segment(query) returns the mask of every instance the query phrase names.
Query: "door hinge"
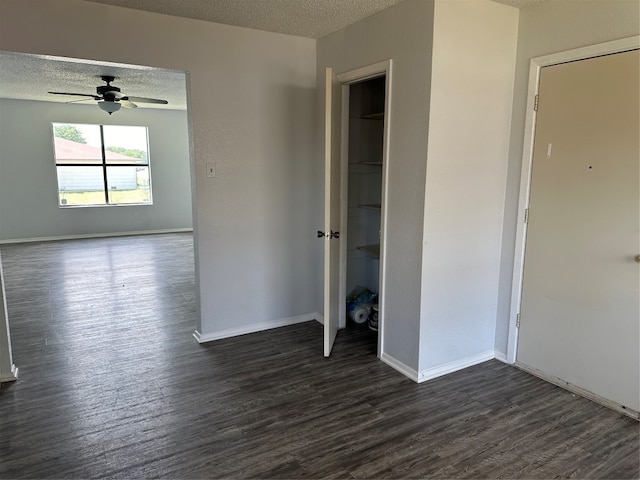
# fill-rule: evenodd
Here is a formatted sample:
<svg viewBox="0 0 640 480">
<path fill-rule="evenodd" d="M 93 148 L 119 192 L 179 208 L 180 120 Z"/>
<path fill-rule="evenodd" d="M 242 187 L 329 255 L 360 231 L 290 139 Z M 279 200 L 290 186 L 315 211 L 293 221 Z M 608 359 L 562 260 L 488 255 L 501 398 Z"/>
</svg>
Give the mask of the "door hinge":
<svg viewBox="0 0 640 480">
<path fill-rule="evenodd" d="M 521 319 L 521 315 L 519 312 L 516 317 L 516 327 L 519 328 L 520 328 Z"/>
<path fill-rule="evenodd" d="M 534 111 L 538 111 L 539 103 L 539 96 L 540 95 L 536 94 L 534 100 Z"/>
<path fill-rule="evenodd" d="M 524 219 L 524 223 L 528 223 L 529 217 L 529 209 L 527 209 L 529 208 L 525 209 Z"/>
</svg>

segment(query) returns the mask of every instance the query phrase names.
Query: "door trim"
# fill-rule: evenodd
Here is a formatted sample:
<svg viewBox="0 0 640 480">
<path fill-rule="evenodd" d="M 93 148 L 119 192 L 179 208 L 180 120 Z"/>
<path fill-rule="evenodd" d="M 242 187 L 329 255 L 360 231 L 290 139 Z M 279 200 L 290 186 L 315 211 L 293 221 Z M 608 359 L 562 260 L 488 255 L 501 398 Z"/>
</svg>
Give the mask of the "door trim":
<svg viewBox="0 0 640 480">
<path fill-rule="evenodd" d="M 517 318 L 521 309 L 522 288 L 527 226 L 524 219 L 526 210 L 529 206 L 531 177 L 534 141 L 535 137 L 536 113 L 534 109 L 535 98 L 538 93 L 540 73 L 543 67 L 638 49 L 640 49 L 640 35 L 533 58 L 530 62 L 529 78 L 523 148 L 520 187 L 519 193 L 515 247 L 511 294 L 511 302 L 508 332 L 507 363 L 512 364 L 516 362 L 518 335 Z"/>
<path fill-rule="evenodd" d="M 347 251 L 348 171 L 348 146 L 349 86 L 354 83 L 382 76 L 386 76 L 385 89 L 385 119 L 383 133 L 383 153 L 381 203 L 381 217 L 380 222 L 381 228 L 379 267 L 379 290 L 378 303 L 379 307 L 377 355 L 379 359 L 384 351 L 384 333 L 386 312 L 385 303 L 386 281 L 385 275 L 387 254 L 386 253 L 387 221 L 387 203 L 386 198 L 389 162 L 390 127 L 392 80 L 392 59 L 390 59 L 338 74 L 338 79 L 342 84 L 342 129 L 341 164 L 342 170 L 340 196 L 341 194 L 341 232 L 345 232 L 340 238 L 340 298 L 346 298 L 346 265 Z M 339 323 L 340 328 L 344 328 L 346 324 L 346 305 L 343 301 L 340 308 Z"/>
</svg>

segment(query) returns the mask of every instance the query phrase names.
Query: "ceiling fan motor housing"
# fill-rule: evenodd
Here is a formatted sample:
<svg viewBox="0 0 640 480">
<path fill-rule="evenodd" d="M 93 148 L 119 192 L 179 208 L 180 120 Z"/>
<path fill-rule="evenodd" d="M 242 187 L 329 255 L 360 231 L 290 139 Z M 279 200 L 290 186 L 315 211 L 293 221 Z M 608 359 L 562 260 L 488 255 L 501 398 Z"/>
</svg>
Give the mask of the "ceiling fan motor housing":
<svg viewBox="0 0 640 480">
<path fill-rule="evenodd" d="M 99 86 L 96 89 L 98 95 L 102 96 L 105 101 L 118 101 L 123 95 L 120 93 L 121 89 L 117 87 L 109 85 Z"/>
</svg>

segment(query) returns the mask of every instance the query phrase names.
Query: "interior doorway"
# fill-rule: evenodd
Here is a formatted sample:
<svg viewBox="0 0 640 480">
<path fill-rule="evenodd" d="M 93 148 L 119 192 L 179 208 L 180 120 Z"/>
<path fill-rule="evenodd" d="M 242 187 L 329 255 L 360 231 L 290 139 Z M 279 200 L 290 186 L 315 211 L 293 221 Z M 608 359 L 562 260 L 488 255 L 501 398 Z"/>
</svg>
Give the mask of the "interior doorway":
<svg viewBox="0 0 640 480">
<path fill-rule="evenodd" d="M 374 335 L 377 357 L 383 352 L 384 326 L 384 270 L 385 266 L 386 184 L 388 161 L 389 121 L 391 81 L 391 60 L 334 76 L 331 68 L 327 70 L 326 150 L 325 221 L 326 238 L 325 259 L 325 356 L 329 356 L 336 330 L 349 327 L 366 329 Z"/>
<path fill-rule="evenodd" d="M 3 122 L 0 130 L 4 137 L 21 144 L 17 151 L 22 154 L 9 157 L 3 165 L 7 173 L 1 188 L 7 198 L 14 194 L 14 208 L 4 202 L 1 244 L 36 244 L 42 241 L 76 239 L 142 234 L 139 240 L 153 242 L 151 233 L 187 232 L 188 242 L 197 242 L 191 233 L 193 220 L 191 197 L 195 188 L 189 171 L 194 167 L 189 148 L 191 134 L 188 117 L 186 92 L 189 86 L 188 72 L 100 61 L 0 51 L 0 66 L 9 73 L 3 76 L 3 86 L 15 96 L 2 99 L 12 104 L 3 109 L 6 118 L 12 117 L 12 122 Z M 113 208 L 93 207 L 62 210 L 56 203 L 56 180 L 51 131 L 53 122 L 143 126 L 149 127 L 154 204 L 136 205 L 119 205 Z M 142 108 L 123 109 L 112 116 L 99 107 L 93 94 L 102 74 L 115 76 L 125 92 L 143 94 L 138 88 L 147 85 L 155 90 L 144 97 L 167 98 L 171 101 L 165 110 L 150 110 L 143 107 L 150 102 L 140 102 Z M 14 344 L 21 312 L 9 307 L 8 318 Z M 7 305 L 15 298 L 15 276 L 6 277 Z M 15 363 L 20 366 L 20 356 L 25 344 L 18 343 L 13 350 Z M 0 334 L 0 356 L 4 356 L 11 346 Z M 190 296 L 196 296 L 197 280 L 191 267 L 191 272 Z M 51 95 L 50 90 L 80 93 L 69 95 Z M 21 141 L 22 136 L 15 135 L 16 129 L 29 138 L 28 142 Z M 10 152 L 13 144 L 3 140 L 3 144 Z M 62 277 L 53 285 L 62 286 L 66 279 Z M 89 290 L 85 291 L 88 299 L 96 292 Z M 34 176 L 28 169 L 45 173 Z M 147 306 L 151 312 L 155 303 L 149 302 Z M 37 225 L 37 229 L 26 229 L 27 225 Z M 123 272 L 131 271 L 130 266 L 123 266 Z M 32 72 L 31 76 L 24 77 L 24 71 Z M 191 252 L 190 266 L 195 261 Z M 58 85 L 56 78 L 66 82 Z M 40 317 L 34 316 L 30 319 L 34 322 Z M 33 160 L 25 163 L 25 157 Z"/>
<path fill-rule="evenodd" d="M 346 254 L 344 259 L 346 271 L 346 327 L 366 328 L 377 336 L 379 332 L 380 266 L 380 240 L 382 236 L 381 216 L 382 212 L 382 175 L 384 162 L 385 86 L 385 75 L 349 84 L 348 111 L 347 206 L 343 212 L 346 216 Z"/>
</svg>

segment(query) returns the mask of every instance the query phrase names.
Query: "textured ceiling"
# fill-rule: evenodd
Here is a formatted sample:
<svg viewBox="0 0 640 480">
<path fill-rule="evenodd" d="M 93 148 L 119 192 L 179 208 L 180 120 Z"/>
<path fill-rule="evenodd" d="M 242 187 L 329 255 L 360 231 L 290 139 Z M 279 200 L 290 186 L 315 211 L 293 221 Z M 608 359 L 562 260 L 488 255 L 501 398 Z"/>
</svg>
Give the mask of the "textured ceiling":
<svg viewBox="0 0 640 480">
<path fill-rule="evenodd" d="M 492 0 L 495 2 L 515 7 L 520 9 L 541 3 L 546 0 Z"/>
<path fill-rule="evenodd" d="M 186 90 L 184 73 L 150 68 L 90 61 L 0 52 L 0 98 L 8 98 L 60 102 L 76 101 L 79 97 L 69 97 L 47 94 L 49 90 L 93 94 L 97 85 L 104 85 L 99 76 L 108 75 L 117 77 L 113 85 L 119 87 L 125 95 L 166 99 L 169 105 L 138 104 L 144 108 L 186 109 Z M 268 31 L 314 38 L 321 37 L 395 4 L 403 0 L 88 0 L 93 2 L 149 11 L 165 14 Z M 518 8 L 526 8 L 545 0 L 492 0 Z M 82 104 L 93 102 L 89 100 L 78 102 Z"/>
<path fill-rule="evenodd" d="M 94 2 L 147 11 L 267 31 L 313 38 L 320 38 L 375 13 L 398 3 L 403 0 L 88 0 Z"/>
<path fill-rule="evenodd" d="M 313 38 L 320 38 L 386 8 L 398 3 L 403 0 L 87 0 L 93 2 L 189 18 L 274 32 Z M 538 3 L 545 0 L 493 0 L 499 3 L 521 8 Z"/>
<path fill-rule="evenodd" d="M 63 58 L 5 52 L 0 52 L 0 98 L 20 99 L 59 102 L 74 102 L 82 97 L 76 97 L 48 94 L 49 91 L 95 94 L 97 86 L 106 84 L 100 78 L 103 74 L 117 77 L 112 85 L 120 88 L 124 95 L 163 99 L 169 101 L 168 105 L 160 105 L 137 103 L 140 108 L 186 109 L 186 86 L 184 73 L 147 67 L 142 67 L 84 60 L 72 61 L 67 58 Z M 82 104 L 96 103 L 89 99 L 78 102 Z"/>
</svg>

